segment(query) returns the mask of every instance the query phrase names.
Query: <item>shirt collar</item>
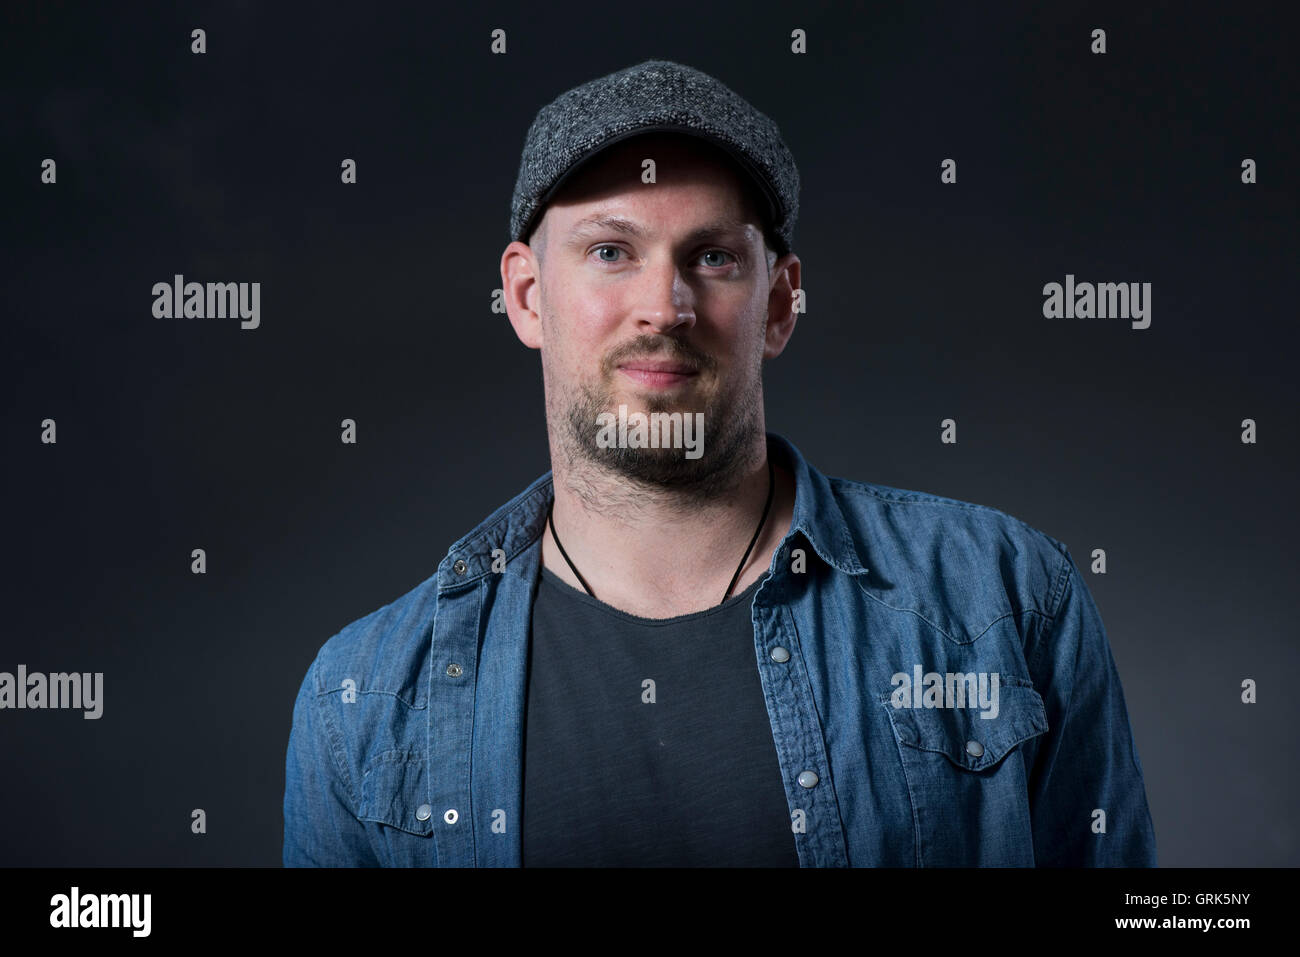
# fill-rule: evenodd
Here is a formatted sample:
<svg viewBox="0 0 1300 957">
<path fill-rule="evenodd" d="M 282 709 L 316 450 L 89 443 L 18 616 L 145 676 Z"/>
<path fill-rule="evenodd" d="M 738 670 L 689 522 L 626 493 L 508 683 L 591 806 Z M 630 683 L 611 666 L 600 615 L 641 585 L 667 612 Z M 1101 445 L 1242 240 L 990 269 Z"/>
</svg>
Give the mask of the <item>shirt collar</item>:
<svg viewBox="0 0 1300 957">
<path fill-rule="evenodd" d="M 542 535 L 553 494 L 553 472 L 547 471 L 511 500 L 497 509 L 473 530 L 453 544 L 437 569 L 439 591 L 469 584 L 499 568 L 532 580 L 536 576 L 540 557 L 537 544 Z M 772 431 L 767 433 L 769 455 L 775 456 L 795 475 L 796 495 L 790 528 L 783 543 L 797 532 L 801 532 L 824 562 L 852 576 L 866 573 L 830 479 L 810 464 L 790 441 Z"/>
<path fill-rule="evenodd" d="M 830 479 L 810 464 L 790 441 L 775 433 L 767 432 L 769 454 L 783 455 L 785 464 L 795 474 L 796 498 L 788 537 L 796 532 L 802 532 L 823 561 L 845 573 L 854 575 L 865 574 L 868 570 L 862 564 L 849 527 Z"/>
</svg>

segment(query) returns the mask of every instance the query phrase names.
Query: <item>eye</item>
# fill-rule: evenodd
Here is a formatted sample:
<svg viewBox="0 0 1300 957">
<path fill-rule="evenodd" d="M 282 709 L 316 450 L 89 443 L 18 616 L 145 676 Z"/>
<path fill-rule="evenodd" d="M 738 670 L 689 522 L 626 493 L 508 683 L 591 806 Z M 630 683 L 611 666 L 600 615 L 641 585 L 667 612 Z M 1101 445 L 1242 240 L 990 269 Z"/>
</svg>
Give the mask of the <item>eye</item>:
<svg viewBox="0 0 1300 957">
<path fill-rule="evenodd" d="M 728 265 L 727 257 L 734 261 L 739 261 L 733 254 L 721 249 L 711 249 L 702 253 L 700 258 L 709 257 L 715 257 L 715 261 L 705 263 L 705 265 L 716 269 Z M 599 261 L 611 264 L 618 262 L 618 255 L 624 251 L 619 246 L 606 244 L 595 247 L 593 251 L 598 255 Z M 603 252 L 611 252 L 611 256 L 603 256 Z M 717 261 L 717 257 L 723 257 L 722 261 Z"/>
<path fill-rule="evenodd" d="M 703 256 L 719 256 L 728 257 L 733 255 L 721 249 L 713 249 L 705 252 Z M 726 265 L 726 262 L 716 262 L 718 263 L 706 264 L 708 265 L 712 265 L 716 268 Z"/>
</svg>

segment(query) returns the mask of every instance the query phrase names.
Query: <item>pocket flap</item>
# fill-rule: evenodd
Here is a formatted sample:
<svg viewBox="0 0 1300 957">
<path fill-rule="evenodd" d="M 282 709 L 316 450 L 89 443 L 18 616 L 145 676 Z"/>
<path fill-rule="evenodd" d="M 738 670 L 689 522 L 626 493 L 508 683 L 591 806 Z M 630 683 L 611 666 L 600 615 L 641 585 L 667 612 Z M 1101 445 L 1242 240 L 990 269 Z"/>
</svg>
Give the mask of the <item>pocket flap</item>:
<svg viewBox="0 0 1300 957">
<path fill-rule="evenodd" d="M 416 835 L 426 836 L 432 833 L 432 814 L 427 795 L 425 755 L 419 753 L 399 750 L 381 752 L 369 762 L 364 771 L 361 786 L 361 801 L 357 816 L 360 820 L 379 822 Z"/>
<path fill-rule="evenodd" d="M 941 753 L 957 766 L 972 771 L 981 771 L 996 764 L 1021 742 L 1049 730 L 1042 698 L 1028 679 L 999 674 L 996 717 L 984 718 L 979 707 L 893 707 L 892 692 L 882 695 L 880 700 L 889 713 L 899 743 L 917 749 Z"/>
</svg>

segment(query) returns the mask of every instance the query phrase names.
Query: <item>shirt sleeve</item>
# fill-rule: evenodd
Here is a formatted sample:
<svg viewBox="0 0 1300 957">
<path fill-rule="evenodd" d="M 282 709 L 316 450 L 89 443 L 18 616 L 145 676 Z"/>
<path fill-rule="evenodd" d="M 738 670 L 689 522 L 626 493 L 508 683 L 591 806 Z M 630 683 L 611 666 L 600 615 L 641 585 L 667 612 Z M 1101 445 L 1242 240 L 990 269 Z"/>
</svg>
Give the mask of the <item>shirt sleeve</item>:
<svg viewBox="0 0 1300 957">
<path fill-rule="evenodd" d="M 336 753 L 327 710 L 331 698 L 315 693 L 318 658 L 309 669 L 296 698 L 286 760 L 286 780 L 283 807 L 284 818 L 283 863 L 284 867 L 327 867 L 378 866 L 363 825 L 350 809 L 355 806 L 352 787 L 341 755 Z"/>
<path fill-rule="evenodd" d="M 1080 573 L 1067 551 L 1056 581 L 1063 582 L 1055 614 L 1027 656 L 1032 679 L 1044 701 L 1049 729 L 1036 757 L 1029 784 L 1034 853 L 1037 866 L 1096 867 L 1155 867 L 1156 859 L 1155 837 L 1144 785 L 1143 773 L 1132 733 L 1121 684 L 1100 614 Z"/>
</svg>

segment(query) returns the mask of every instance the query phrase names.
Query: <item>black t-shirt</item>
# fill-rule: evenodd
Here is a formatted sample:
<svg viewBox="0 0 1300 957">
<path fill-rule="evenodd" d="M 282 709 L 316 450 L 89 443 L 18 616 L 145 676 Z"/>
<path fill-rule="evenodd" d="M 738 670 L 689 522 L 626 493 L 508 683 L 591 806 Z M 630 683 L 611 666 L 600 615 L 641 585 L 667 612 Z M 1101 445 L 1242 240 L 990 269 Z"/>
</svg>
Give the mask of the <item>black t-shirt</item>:
<svg viewBox="0 0 1300 957">
<path fill-rule="evenodd" d="M 522 845 L 523 866 L 799 866 L 790 815 L 759 676 L 751 615 L 752 599 L 763 579 L 713 609 L 662 620 L 631 616 L 574 588 L 543 566 L 532 611 L 525 727 Z"/>
</svg>

